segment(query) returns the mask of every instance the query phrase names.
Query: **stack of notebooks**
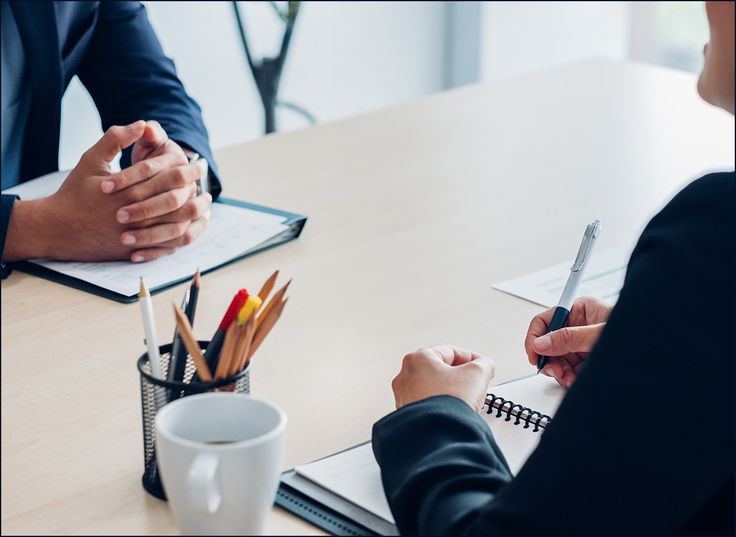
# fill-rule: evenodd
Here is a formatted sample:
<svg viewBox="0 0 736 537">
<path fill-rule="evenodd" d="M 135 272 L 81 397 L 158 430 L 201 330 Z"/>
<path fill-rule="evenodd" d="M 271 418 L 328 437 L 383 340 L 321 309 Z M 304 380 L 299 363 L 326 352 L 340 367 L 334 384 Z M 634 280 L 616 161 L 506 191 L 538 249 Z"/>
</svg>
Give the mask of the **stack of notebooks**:
<svg viewBox="0 0 736 537">
<path fill-rule="evenodd" d="M 284 473 L 275 503 L 334 535 L 399 535 L 383 491 L 379 468 L 373 454 L 370 441 L 336 454 L 298 467 Z M 536 375 L 494 387 L 488 395 L 481 413 L 515 476 L 535 448 L 563 398 L 565 392 L 554 380 L 542 375 Z"/>
</svg>

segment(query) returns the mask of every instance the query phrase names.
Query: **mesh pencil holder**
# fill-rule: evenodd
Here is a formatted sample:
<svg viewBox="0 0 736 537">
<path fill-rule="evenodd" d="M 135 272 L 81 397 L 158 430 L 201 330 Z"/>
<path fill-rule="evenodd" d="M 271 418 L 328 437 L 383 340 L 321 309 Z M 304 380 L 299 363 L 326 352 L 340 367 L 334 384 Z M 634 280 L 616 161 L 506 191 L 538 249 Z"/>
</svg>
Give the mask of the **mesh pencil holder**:
<svg viewBox="0 0 736 537">
<path fill-rule="evenodd" d="M 183 377 L 184 382 L 178 382 L 165 380 L 169 366 L 172 345 L 168 344 L 160 347 L 162 379 L 153 377 L 147 352 L 138 359 L 137 365 L 140 375 L 142 418 L 144 449 L 144 472 L 142 478 L 142 483 L 145 490 L 159 499 L 166 500 L 166 496 L 161 483 L 156 461 L 155 444 L 155 417 L 159 410 L 170 401 L 183 397 L 209 391 L 229 391 L 237 393 L 250 393 L 250 366 L 235 375 L 210 382 L 189 384 L 197 368 L 188 354 Z M 209 341 L 197 341 L 204 354 Z"/>
</svg>

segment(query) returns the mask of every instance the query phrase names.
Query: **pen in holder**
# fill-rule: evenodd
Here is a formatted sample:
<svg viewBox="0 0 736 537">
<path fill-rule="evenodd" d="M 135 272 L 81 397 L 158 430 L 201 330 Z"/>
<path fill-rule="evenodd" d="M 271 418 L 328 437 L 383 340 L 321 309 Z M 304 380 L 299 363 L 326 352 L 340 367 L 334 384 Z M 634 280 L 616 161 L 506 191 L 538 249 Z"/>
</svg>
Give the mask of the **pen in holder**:
<svg viewBox="0 0 736 537">
<path fill-rule="evenodd" d="M 140 375 L 143 435 L 144 447 L 144 472 L 142 478 L 142 483 L 145 490 L 159 499 L 166 500 L 166 496 L 162 486 L 156 462 L 155 443 L 155 417 L 159 410 L 170 400 L 208 391 L 229 391 L 237 393 L 250 393 L 249 366 L 234 375 L 205 383 L 196 382 L 190 384 L 196 368 L 191 356 L 187 355 L 183 382 L 169 381 L 165 379 L 168 372 L 171 344 L 160 346 L 160 363 L 162 378 L 157 378 L 152 376 L 148 353 L 143 354 L 138 360 L 137 365 Z M 209 341 L 197 341 L 204 354 Z"/>
</svg>

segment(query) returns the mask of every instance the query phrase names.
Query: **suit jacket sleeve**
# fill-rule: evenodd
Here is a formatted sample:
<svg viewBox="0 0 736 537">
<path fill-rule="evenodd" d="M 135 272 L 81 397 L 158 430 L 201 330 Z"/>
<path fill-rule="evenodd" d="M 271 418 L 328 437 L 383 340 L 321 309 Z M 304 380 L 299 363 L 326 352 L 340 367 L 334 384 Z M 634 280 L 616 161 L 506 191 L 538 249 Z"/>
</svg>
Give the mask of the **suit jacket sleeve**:
<svg viewBox="0 0 736 537">
<path fill-rule="evenodd" d="M 114 124 L 128 124 L 140 119 L 155 119 L 163 126 L 170 138 L 205 157 L 210 164 L 211 182 L 211 192 L 216 198 L 221 189 L 200 108 L 194 100 L 188 96 L 177 74 L 173 61 L 166 57 L 149 21 L 144 6 L 138 2 L 100 2 L 98 18 L 92 39 L 78 70 L 79 78 L 89 91 L 100 113 L 104 130 Z M 130 164 L 130 149 L 123 153 L 121 164 L 124 167 Z"/>
<path fill-rule="evenodd" d="M 691 184 L 650 222 L 632 255 L 620 298 L 595 348 L 534 453 L 514 479 L 509 478 L 504 463 L 483 420 L 465 404 L 449 397 L 431 398 L 400 409 L 374 425 L 374 447 L 388 499 L 402 534 L 573 534 L 616 533 L 671 534 L 677 532 L 718 533 L 734 532 L 734 388 L 736 345 L 734 305 L 736 266 L 734 248 L 736 186 L 733 174 L 713 174 Z"/>
</svg>

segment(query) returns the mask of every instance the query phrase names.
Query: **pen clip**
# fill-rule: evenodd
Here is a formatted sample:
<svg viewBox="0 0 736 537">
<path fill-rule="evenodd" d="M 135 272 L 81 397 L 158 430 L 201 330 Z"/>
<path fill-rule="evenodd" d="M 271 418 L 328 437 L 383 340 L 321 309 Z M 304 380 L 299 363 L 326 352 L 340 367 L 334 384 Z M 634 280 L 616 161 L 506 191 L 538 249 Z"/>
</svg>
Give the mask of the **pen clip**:
<svg viewBox="0 0 736 537">
<path fill-rule="evenodd" d="M 571 272 L 579 272 L 585 263 L 590 252 L 595 238 L 597 238 L 600 228 L 600 222 L 597 220 L 587 226 L 579 249 L 575 260 L 571 268 Z"/>
</svg>

